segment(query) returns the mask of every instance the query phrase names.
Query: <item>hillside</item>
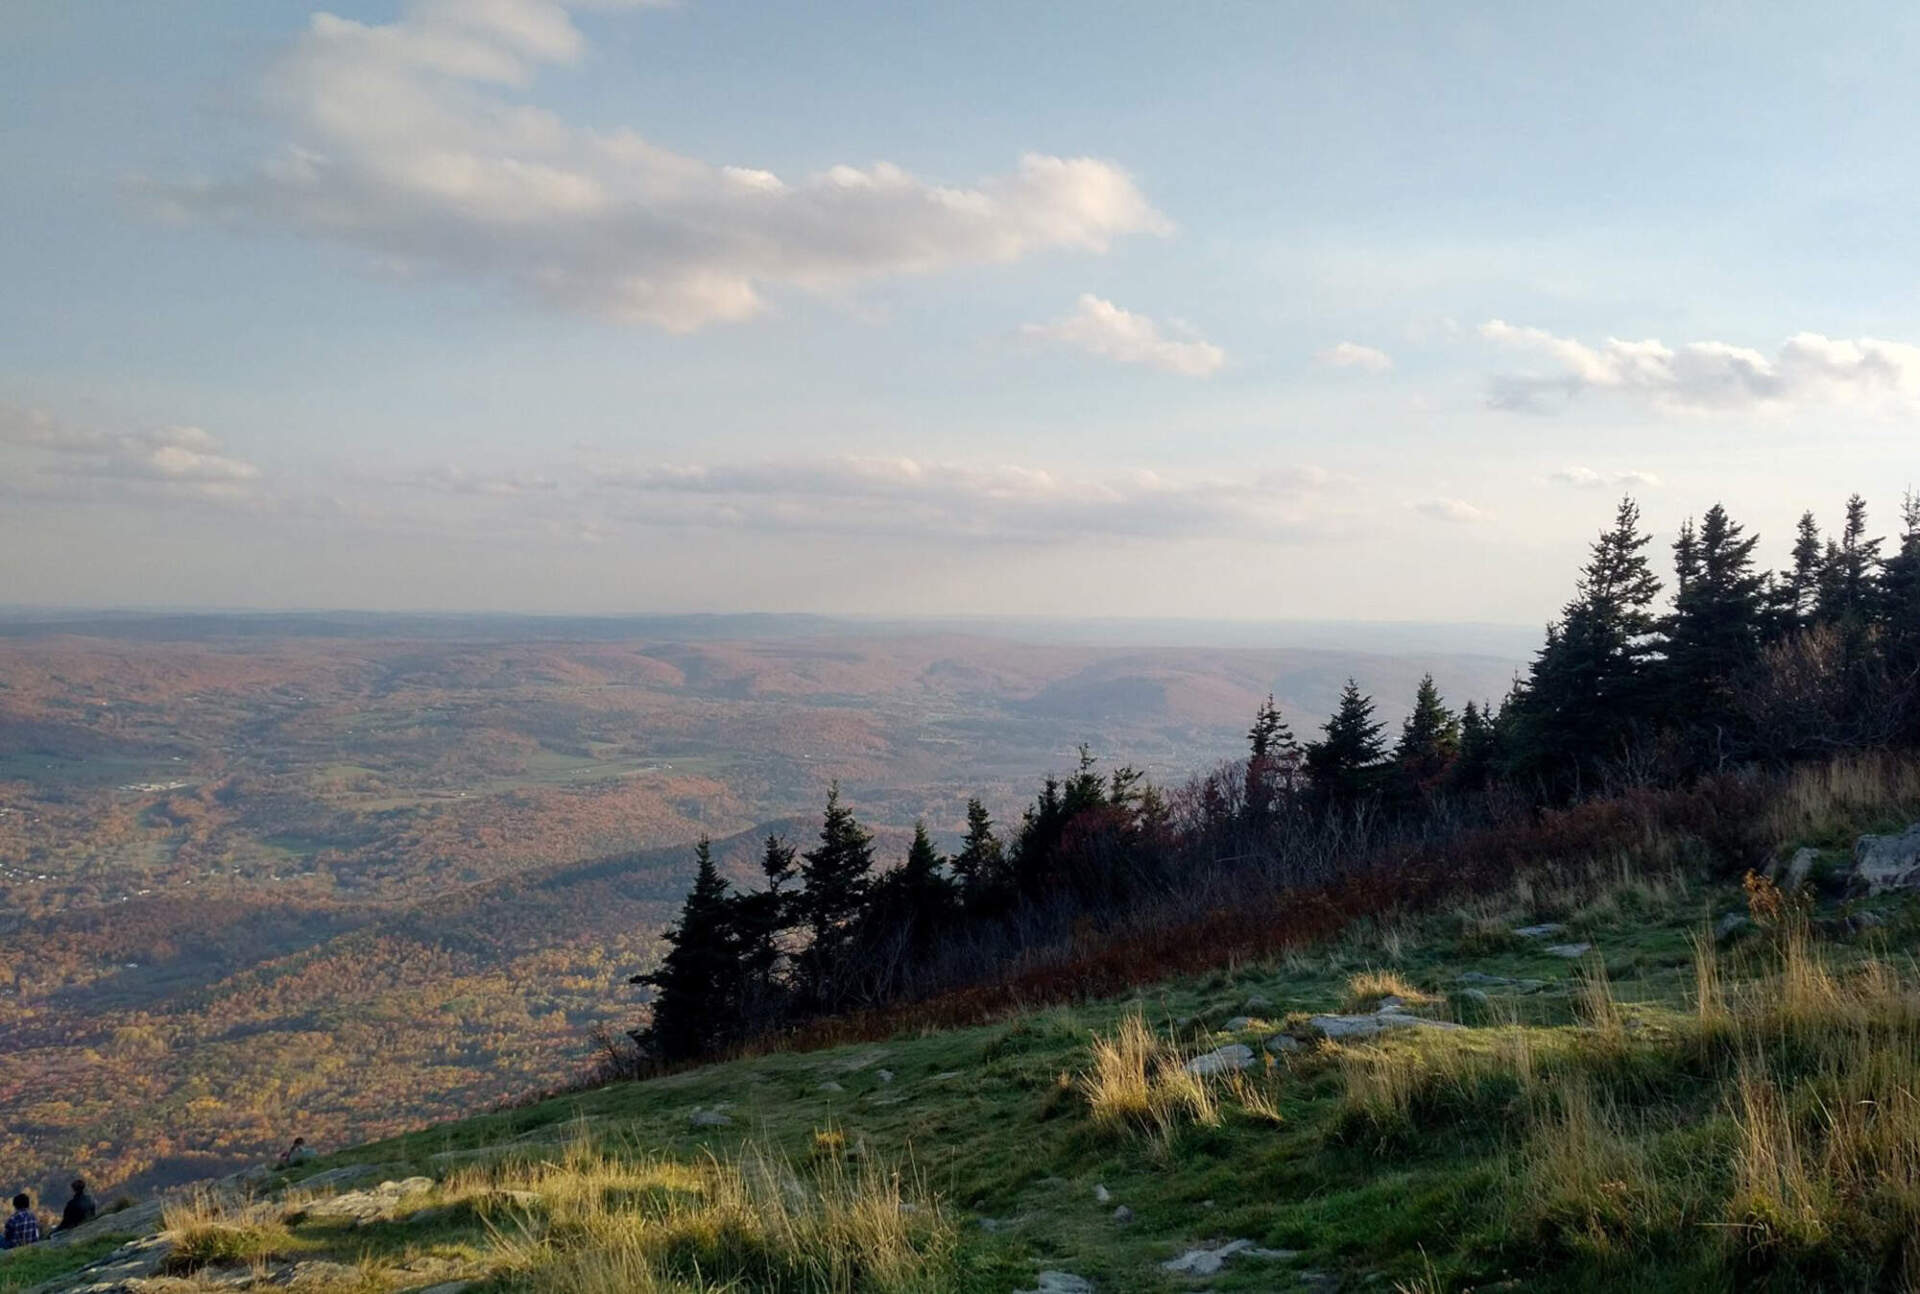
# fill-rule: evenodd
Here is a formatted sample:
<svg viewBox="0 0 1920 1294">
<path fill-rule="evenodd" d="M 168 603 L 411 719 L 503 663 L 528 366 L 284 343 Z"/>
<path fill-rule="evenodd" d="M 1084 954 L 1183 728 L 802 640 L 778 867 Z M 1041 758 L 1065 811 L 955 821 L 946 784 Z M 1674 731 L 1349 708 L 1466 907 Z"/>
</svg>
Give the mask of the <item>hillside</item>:
<svg viewBox="0 0 1920 1294">
<path fill-rule="evenodd" d="M 1346 671 L 1378 678 L 1389 703 L 1430 665 L 1466 696 L 1503 689 L 1511 662 L 1468 655 L 1378 655 L 1317 649 L 1138 648 L 785 618 L 594 621 L 416 617 L 234 616 L 0 620 L 0 1093 L 0 1160 L 15 1180 L 50 1187 L 75 1169 L 136 1190 L 220 1173 L 280 1146 L 295 1127 L 335 1143 L 446 1117 L 573 1077 L 598 1026 L 628 1027 L 637 1006 L 625 978 L 648 965 L 685 886 L 696 836 L 740 841 L 721 857 L 741 869 L 759 834 L 813 816 L 836 779 L 879 833 L 882 862 L 897 860 L 917 817 L 950 838 L 972 793 L 1013 815 L 1043 775 L 1070 765 L 1077 740 L 1175 779 L 1237 751 L 1255 701 L 1275 686 L 1307 715 L 1327 709 Z M 1116 705 L 1115 681 L 1157 679 L 1135 706 Z"/>
<path fill-rule="evenodd" d="M 231 1194 L 173 1211 L 173 1267 L 246 1287 L 243 1257 L 267 1280 L 306 1289 L 1033 1290 L 1070 1294 L 1197 1289 L 1906 1289 L 1920 1214 L 1920 1111 L 1911 1082 L 1920 1045 L 1920 899 L 1903 890 L 1856 898 L 1851 858 L 1857 832 L 1903 828 L 1920 810 L 1912 777 L 1866 783 L 1838 769 L 1803 773 L 1772 811 L 1779 882 L 1733 880 L 1703 838 L 1664 830 L 1611 857 L 1540 859 L 1507 886 L 1423 913 L 1385 910 L 1251 960 L 1223 940 L 1214 971 L 939 1032 L 916 1026 L 837 1048 L 760 1055 L 455 1121 L 328 1155 L 289 1176 L 254 1178 L 262 1203 Z M 94 1248 L 0 1261 L 0 1289 L 99 1254 Z M 59 1283 L 47 1288 L 161 1289 L 161 1285 Z M 151 1267 L 166 1241 L 121 1256 Z"/>
</svg>

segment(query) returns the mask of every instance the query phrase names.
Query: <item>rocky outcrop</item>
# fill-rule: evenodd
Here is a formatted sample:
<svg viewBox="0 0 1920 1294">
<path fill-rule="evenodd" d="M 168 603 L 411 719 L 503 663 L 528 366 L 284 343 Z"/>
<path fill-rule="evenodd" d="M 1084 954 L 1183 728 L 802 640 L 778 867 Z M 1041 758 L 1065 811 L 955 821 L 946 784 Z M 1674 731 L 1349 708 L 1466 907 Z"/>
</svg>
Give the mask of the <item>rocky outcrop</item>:
<svg viewBox="0 0 1920 1294">
<path fill-rule="evenodd" d="M 1203 1077 L 1217 1076 L 1246 1069 L 1254 1062 L 1254 1052 L 1245 1044 L 1233 1043 L 1195 1057 L 1187 1062 L 1185 1068 L 1188 1073 Z"/>
<path fill-rule="evenodd" d="M 1895 835 L 1862 835 L 1856 843 L 1849 887 L 1856 893 L 1870 896 L 1895 891 L 1920 888 L 1920 822 Z"/>
</svg>

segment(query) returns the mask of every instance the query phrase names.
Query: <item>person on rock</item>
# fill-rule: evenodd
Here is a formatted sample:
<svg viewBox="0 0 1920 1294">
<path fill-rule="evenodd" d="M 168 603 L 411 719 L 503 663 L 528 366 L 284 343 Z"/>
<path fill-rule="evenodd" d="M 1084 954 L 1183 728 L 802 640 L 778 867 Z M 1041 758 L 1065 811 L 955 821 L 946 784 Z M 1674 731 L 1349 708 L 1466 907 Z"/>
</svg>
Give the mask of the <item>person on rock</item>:
<svg viewBox="0 0 1920 1294">
<path fill-rule="evenodd" d="M 29 1194 L 23 1192 L 13 1196 L 14 1213 L 8 1217 L 0 1236 L 0 1249 L 15 1249 L 39 1242 L 41 1238 L 39 1220 L 32 1210 L 32 1200 Z"/>
<path fill-rule="evenodd" d="M 71 1184 L 72 1196 L 64 1207 L 58 1231 L 71 1231 L 93 1220 L 98 1212 L 95 1201 L 87 1191 L 85 1180 L 76 1178 Z"/>
</svg>

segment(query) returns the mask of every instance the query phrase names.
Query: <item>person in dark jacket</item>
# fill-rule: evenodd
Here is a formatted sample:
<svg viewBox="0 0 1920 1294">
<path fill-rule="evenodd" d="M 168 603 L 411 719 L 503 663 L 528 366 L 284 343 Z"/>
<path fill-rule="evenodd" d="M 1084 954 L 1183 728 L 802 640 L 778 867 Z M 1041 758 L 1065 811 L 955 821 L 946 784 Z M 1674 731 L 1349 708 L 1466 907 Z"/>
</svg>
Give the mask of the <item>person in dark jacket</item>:
<svg viewBox="0 0 1920 1294">
<path fill-rule="evenodd" d="M 97 1214 L 96 1201 L 88 1194 L 84 1179 L 76 1179 L 71 1183 L 72 1195 L 64 1208 L 58 1230 L 64 1231 L 73 1230 L 93 1220 Z"/>
<path fill-rule="evenodd" d="M 0 1234 L 0 1248 L 13 1249 L 37 1243 L 41 1238 L 38 1219 L 32 1210 L 32 1198 L 25 1192 L 13 1196 L 14 1213 L 8 1217 Z"/>
</svg>

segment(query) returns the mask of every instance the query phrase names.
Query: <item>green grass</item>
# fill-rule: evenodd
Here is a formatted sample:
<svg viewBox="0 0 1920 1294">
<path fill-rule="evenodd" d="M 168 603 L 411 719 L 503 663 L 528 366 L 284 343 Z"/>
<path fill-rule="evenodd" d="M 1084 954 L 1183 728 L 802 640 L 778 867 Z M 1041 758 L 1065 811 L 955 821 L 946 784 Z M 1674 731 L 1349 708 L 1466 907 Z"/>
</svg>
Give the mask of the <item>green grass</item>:
<svg viewBox="0 0 1920 1294">
<path fill-rule="evenodd" d="M 839 1143 L 866 1161 L 910 1164 L 919 1181 L 960 1220 L 948 1288 L 1007 1291 L 1039 1268 L 1058 1267 L 1090 1277 L 1104 1294 L 1183 1288 L 1158 1265 L 1197 1243 L 1243 1238 L 1299 1257 L 1231 1262 L 1209 1285 L 1218 1290 L 1273 1289 L 1277 1271 L 1318 1270 L 1407 1283 L 1434 1273 L 1455 1284 L 1538 1277 L 1538 1253 L 1512 1236 L 1522 1149 L 1514 1134 L 1518 1085 L 1500 1074 L 1504 1038 L 1523 1032 L 1539 1054 L 1587 1047 L 1575 992 L 1581 967 L 1545 953 L 1540 942 L 1490 939 L 1487 931 L 1547 918 L 1567 922 L 1571 939 L 1594 941 L 1637 1038 L 1669 1038 L 1688 1016 L 1694 976 L 1688 937 L 1707 916 L 1739 904 L 1737 888 L 1700 889 L 1677 880 L 1620 884 L 1604 877 L 1556 894 L 1527 894 L 1476 910 L 1354 930 L 1342 942 L 1272 965 L 1223 970 L 1120 1001 L 1038 1011 L 1008 1023 L 803 1054 L 777 1054 L 712 1066 L 651 1082 L 616 1086 L 471 1119 L 360 1148 L 332 1159 L 442 1176 L 500 1161 L 557 1157 L 576 1144 L 619 1159 L 639 1146 L 687 1165 L 753 1148 L 801 1164 Z M 1219 1088 L 1217 1123 L 1181 1118 L 1163 1134 L 1135 1134 L 1099 1124 L 1077 1079 L 1092 1067 L 1094 1040 L 1137 1016 L 1176 1057 L 1237 1040 L 1258 1047 L 1291 1015 L 1338 1010 L 1369 971 L 1386 971 L 1441 1000 L 1426 1010 L 1520 1022 L 1450 1034 L 1395 1035 L 1376 1049 L 1358 1045 L 1280 1059 L 1249 1074 L 1246 1093 Z M 1376 1055 L 1453 1075 L 1463 1057 L 1480 1057 L 1484 1073 L 1413 1095 L 1406 1126 L 1369 1122 L 1354 1111 L 1350 1071 Z M 1470 1003 L 1458 993 L 1460 971 L 1544 981 L 1540 991 Z M 1625 1060 L 1608 1055 L 1624 1081 L 1661 1093 L 1682 1082 L 1661 1059 Z M 694 1127 L 692 1112 L 720 1109 L 731 1125 Z M 1222 1026 L 1240 1014 L 1256 1022 L 1231 1035 Z"/>
<path fill-rule="evenodd" d="M 390 1219 L 362 1226 L 297 1211 L 246 1224 L 284 1226 L 265 1247 L 356 1265 L 356 1288 L 403 1289 L 423 1256 L 497 1288 L 1006 1293 L 1052 1267 L 1088 1277 L 1102 1294 L 1288 1289 L 1307 1271 L 1333 1274 L 1345 1288 L 1697 1291 L 1908 1288 L 1920 1271 L 1920 978 L 1910 961 L 1887 955 L 1920 937 L 1920 903 L 1875 900 L 1887 923 L 1867 937 L 1810 941 L 1797 917 L 1716 948 L 1701 932 L 1748 903 L 1740 888 L 1679 867 L 1647 873 L 1619 867 L 1544 870 L 1504 894 L 1427 915 L 1361 922 L 1339 939 L 1266 964 L 1225 967 L 1116 1000 L 1037 1010 L 997 1024 L 806 1053 L 773 1053 L 486 1114 L 342 1152 L 301 1172 L 377 1164 L 379 1177 L 430 1176 L 437 1184 Z M 1406 1030 L 1268 1055 L 1266 1040 L 1315 1013 L 1369 1008 L 1389 993 L 1466 1030 Z M 1264 1248 L 1198 1283 L 1161 1268 L 1189 1248 L 1235 1239 Z M 1232 1041 L 1255 1049 L 1253 1070 L 1193 1086 L 1180 1062 Z M 1552 940 L 1516 938 L 1513 928 L 1551 920 L 1568 928 Z M 1573 962 L 1545 951 L 1558 941 L 1592 943 L 1591 955 Z M 715 1110 L 726 1126 L 697 1126 L 690 1116 Z"/>
<path fill-rule="evenodd" d="M 57 1246 L 44 1244 L 0 1253 L 0 1294 L 15 1294 L 74 1271 L 104 1256 L 119 1246 L 121 1239 L 108 1237 Z"/>
</svg>

